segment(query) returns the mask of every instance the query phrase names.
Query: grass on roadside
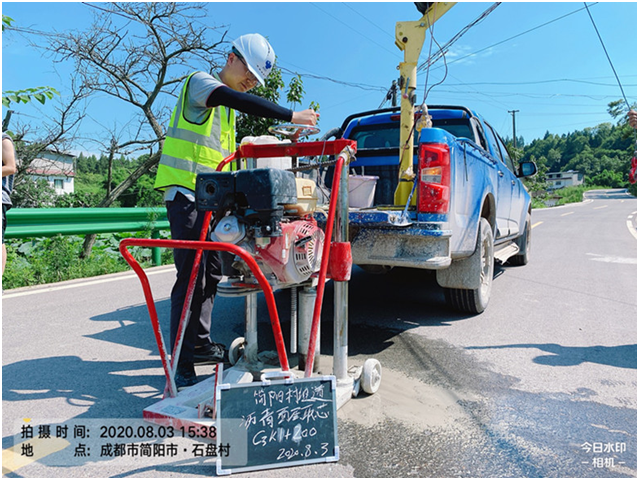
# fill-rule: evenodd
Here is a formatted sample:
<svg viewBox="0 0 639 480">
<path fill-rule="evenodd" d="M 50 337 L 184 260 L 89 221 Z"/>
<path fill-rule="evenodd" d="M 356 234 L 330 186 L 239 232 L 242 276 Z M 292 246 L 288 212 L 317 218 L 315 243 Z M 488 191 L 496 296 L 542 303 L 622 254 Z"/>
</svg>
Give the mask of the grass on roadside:
<svg viewBox="0 0 639 480">
<path fill-rule="evenodd" d="M 584 193 L 591 190 L 606 189 L 610 187 L 592 186 L 580 186 L 565 187 L 555 190 L 551 193 L 541 196 L 534 197 L 532 200 L 532 209 L 543 208 L 548 208 L 550 200 L 553 202 L 552 206 L 559 206 L 572 203 L 578 203 L 583 201 Z"/>
<path fill-rule="evenodd" d="M 67 280 L 96 276 L 130 270 L 130 267 L 123 258 L 118 250 L 120 240 L 131 237 L 150 238 L 149 232 L 141 232 L 137 234 L 125 233 L 98 235 L 91 254 L 88 258 L 81 258 L 84 236 L 58 236 L 47 238 L 19 239 L 6 239 L 7 261 L 2 280 L 2 288 L 6 290 L 28 286 L 60 282 Z M 152 266 L 152 253 L 151 248 L 133 247 L 128 249 L 143 267 Z M 172 250 L 162 249 L 162 264 L 172 263 Z"/>
</svg>

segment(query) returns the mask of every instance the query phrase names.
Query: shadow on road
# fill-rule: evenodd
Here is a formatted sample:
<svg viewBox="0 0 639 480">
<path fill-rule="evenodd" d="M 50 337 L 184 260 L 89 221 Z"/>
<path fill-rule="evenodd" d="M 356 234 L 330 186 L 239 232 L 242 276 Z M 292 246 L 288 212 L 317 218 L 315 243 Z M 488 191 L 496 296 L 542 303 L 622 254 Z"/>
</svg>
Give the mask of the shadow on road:
<svg viewBox="0 0 639 480">
<path fill-rule="evenodd" d="M 580 347 L 567 347 L 556 344 L 515 344 L 511 345 L 492 346 L 474 347 L 467 347 L 468 350 L 532 348 L 541 350 L 552 355 L 542 355 L 534 358 L 533 361 L 538 364 L 550 366 L 575 366 L 586 362 L 612 366 L 622 368 L 633 369 L 637 369 L 637 345 L 623 345 L 611 347 L 602 346 Z"/>
<path fill-rule="evenodd" d="M 350 352 L 373 354 L 384 350 L 394 343 L 392 339 L 397 333 L 420 327 L 446 327 L 455 321 L 476 320 L 476 316 L 455 312 L 445 303 L 443 289 L 437 285 L 435 271 L 397 268 L 384 275 L 369 274 L 354 266 L 352 280 L 349 284 L 349 342 L 357 346 Z M 98 340 L 145 349 L 156 355 L 157 350 L 146 304 L 140 304 L 92 317 L 93 321 L 119 322 L 121 326 L 89 336 Z M 212 340 L 229 345 L 237 337 L 244 335 L 244 298 L 217 297 L 214 303 Z M 322 309 L 321 353 L 332 354 L 333 347 L 332 343 L 334 290 L 332 282 L 327 282 Z M 261 350 L 276 349 L 264 297 L 260 294 L 258 298 L 258 336 Z M 290 290 L 281 290 L 274 293 L 285 343 L 290 351 Z M 155 302 L 164 338 L 168 343 L 169 333 L 168 320 L 170 303 L 168 299 Z M 495 280 L 504 273 L 503 267 L 495 267 Z"/>
<path fill-rule="evenodd" d="M 3 366 L 2 396 L 4 401 L 25 401 L 63 399 L 68 404 L 78 407 L 87 407 L 87 411 L 81 416 L 88 418 L 128 418 L 139 415 L 142 410 L 148 406 L 149 399 L 136 396 L 125 391 L 130 388 L 140 389 L 147 387 L 147 395 L 157 395 L 164 384 L 164 376 L 162 371 L 155 375 L 148 374 L 145 369 L 161 367 L 161 363 L 155 360 L 118 361 L 88 361 L 76 356 L 59 356 L 17 362 Z"/>
<path fill-rule="evenodd" d="M 146 304 L 142 304 L 116 310 L 114 311 L 91 317 L 90 320 L 102 322 L 119 322 L 121 326 L 91 335 L 86 335 L 89 338 L 147 350 L 151 353 L 156 354 L 158 350 L 154 338 L 153 331 Z M 167 299 L 156 302 L 156 307 L 162 329 L 162 333 L 167 343 L 169 340 L 169 329 L 168 322 L 170 306 L 170 300 Z"/>
</svg>

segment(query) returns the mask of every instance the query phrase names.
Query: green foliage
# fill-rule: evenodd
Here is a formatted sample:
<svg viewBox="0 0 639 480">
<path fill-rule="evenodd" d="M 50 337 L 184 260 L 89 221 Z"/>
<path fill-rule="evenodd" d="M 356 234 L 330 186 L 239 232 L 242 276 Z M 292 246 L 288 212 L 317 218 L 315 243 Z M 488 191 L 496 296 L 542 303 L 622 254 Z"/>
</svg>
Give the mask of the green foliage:
<svg viewBox="0 0 639 480">
<path fill-rule="evenodd" d="M 546 165 L 542 163 L 537 162 L 538 172 L 535 176 L 523 179 L 523 182 L 533 198 L 533 199 L 541 197 L 544 197 L 549 186 L 546 176 L 548 169 Z"/>
<path fill-rule="evenodd" d="M 589 186 L 606 186 L 612 188 L 622 188 L 627 187 L 628 183 L 621 172 L 606 170 L 592 177 L 590 177 L 586 183 Z"/>
<path fill-rule="evenodd" d="M 268 127 L 282 122 L 276 120 L 263 118 L 238 112 L 236 127 L 236 138 L 239 143 L 245 136 L 252 136 L 269 135 Z M 250 93 L 264 98 L 274 103 L 278 103 L 280 99 L 281 93 L 285 86 L 280 68 L 274 67 L 269 77 L 267 77 L 265 86 L 259 86 L 253 89 Z M 289 83 L 286 93 L 286 100 L 295 110 L 297 105 L 302 103 L 304 94 L 303 81 L 300 75 L 293 77 Z M 317 111 L 319 110 L 319 104 L 312 101 L 310 107 Z"/>
<path fill-rule="evenodd" d="M 269 127 L 276 124 L 276 120 L 263 118 L 238 112 L 236 124 L 236 138 L 239 144 L 240 140 L 247 136 L 254 136 L 267 135 Z M 259 85 L 250 92 L 250 93 L 266 99 L 278 104 L 280 97 L 280 91 L 283 90 L 285 84 L 282 79 L 282 73 L 279 68 L 274 67 L 271 73 L 267 78 L 264 86 Z"/>
<path fill-rule="evenodd" d="M 39 238 L 27 240 L 17 239 L 6 239 L 7 255 L 7 264 L 2 280 L 3 290 L 42 284 L 53 283 L 78 278 L 83 278 L 130 270 L 130 266 L 124 261 L 119 251 L 120 240 L 134 236 L 138 238 L 150 238 L 150 231 L 134 234 L 126 233 L 98 235 L 90 258 L 80 258 L 84 238 L 80 236 L 59 236 L 48 238 Z M 134 247 L 128 249 L 143 267 L 152 266 L 152 252 L 150 248 Z M 162 253 L 162 264 L 172 264 L 172 251 L 164 249 Z M 168 232 L 161 232 L 161 238 L 168 238 Z"/>
<path fill-rule="evenodd" d="M 99 157 L 92 155 L 87 157 L 81 154 L 76 160 L 75 194 L 63 201 L 70 202 L 72 206 L 97 206 L 104 197 L 107 185 L 108 157 L 104 155 Z M 112 206 L 127 207 L 147 207 L 163 205 L 163 197 L 161 193 L 154 190 L 155 171 L 149 171 L 139 178 L 137 182 L 118 197 L 117 201 Z M 113 188 L 132 172 L 136 168 L 148 159 L 148 153 L 134 160 L 129 160 L 123 157 L 114 160 L 112 173 L 111 188 Z"/>
<path fill-rule="evenodd" d="M 55 95 L 59 95 L 58 91 L 52 87 L 42 86 L 44 87 L 38 87 L 12 91 L 6 91 L 2 93 L 2 101 L 3 107 L 9 108 L 12 103 L 18 104 L 23 103 L 25 104 L 35 100 L 44 105 L 48 99 L 51 100 Z"/>
<path fill-rule="evenodd" d="M 12 204 L 16 207 L 25 208 L 42 208 L 53 207 L 57 200 L 57 196 L 55 190 L 50 186 L 46 180 L 42 179 L 35 180 L 27 178 L 20 178 L 21 181 L 16 180 L 13 191 L 11 195 Z"/>
<path fill-rule="evenodd" d="M 554 191 L 553 194 L 557 200 L 556 206 L 572 203 L 577 203 L 582 202 L 585 192 L 592 190 L 603 189 L 608 188 L 603 186 L 587 186 L 584 185 L 580 186 L 567 187 Z"/>
<path fill-rule="evenodd" d="M 5 27 L 10 27 L 13 20 L 12 18 L 5 15 L 2 15 L 2 30 L 4 33 Z"/>
<path fill-rule="evenodd" d="M 303 86 L 303 82 L 299 74 L 292 78 L 289 84 L 287 94 L 287 100 L 292 107 L 291 108 L 295 110 L 297 104 L 301 103 L 305 92 Z"/>
<path fill-rule="evenodd" d="M 562 172 L 573 170 L 583 174 L 587 186 L 591 187 L 598 186 L 612 188 L 629 188 L 628 174 L 630 169 L 630 160 L 636 153 L 636 130 L 629 126 L 626 118 L 627 108 L 622 100 L 609 103 L 608 113 L 618 120 L 616 124 L 606 123 L 559 136 L 547 132 L 543 139 L 538 139 L 525 146 L 522 157 L 523 161 L 531 160 L 536 162 L 540 171 L 536 181 L 525 180 L 526 184 L 531 191 L 537 191 L 542 187 L 538 178 L 547 172 Z"/>
</svg>

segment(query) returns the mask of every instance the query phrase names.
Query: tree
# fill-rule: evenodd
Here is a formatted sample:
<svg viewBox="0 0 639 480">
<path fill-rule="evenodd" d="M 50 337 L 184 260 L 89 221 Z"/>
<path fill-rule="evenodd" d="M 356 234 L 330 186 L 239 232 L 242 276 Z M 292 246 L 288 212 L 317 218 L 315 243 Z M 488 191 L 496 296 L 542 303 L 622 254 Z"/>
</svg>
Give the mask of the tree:
<svg viewBox="0 0 639 480">
<path fill-rule="evenodd" d="M 278 122 L 273 120 L 245 114 L 238 112 L 236 123 L 236 138 L 239 143 L 245 136 L 258 136 L 268 134 L 268 128 Z M 280 68 L 274 67 L 270 75 L 266 78 L 264 86 L 259 85 L 250 92 L 253 94 L 259 96 L 273 102 L 278 103 L 280 96 L 280 92 L 284 87 L 284 82 L 282 79 L 282 73 Z"/>
<path fill-rule="evenodd" d="M 546 177 L 548 170 L 547 166 L 542 162 L 536 161 L 538 171 L 535 176 L 522 179 L 524 184 L 534 198 L 535 197 L 544 196 L 548 188 L 549 184 Z M 535 161 L 534 157 L 529 160 Z"/>
<path fill-rule="evenodd" d="M 240 142 L 244 137 L 252 136 L 269 135 L 268 129 L 279 122 L 278 120 L 263 118 L 245 114 L 240 112 L 237 117 L 236 132 L 237 141 Z M 276 65 L 266 80 L 264 86 L 259 86 L 251 90 L 251 94 L 256 95 L 276 103 L 280 101 L 280 91 L 284 89 L 285 84 L 282 78 L 282 72 Z M 301 104 L 304 95 L 303 82 L 300 76 L 298 75 L 293 77 L 289 83 L 285 97 L 294 110 L 297 104 Z M 309 107 L 319 111 L 319 105 L 315 102 L 311 102 Z"/>
<path fill-rule="evenodd" d="M 165 136 L 164 129 L 177 94 L 188 74 L 197 69 L 217 69 L 221 53 L 218 47 L 223 43 L 226 31 L 218 41 L 209 40 L 212 29 L 200 22 L 205 4 L 152 2 L 140 2 L 91 5 L 97 10 L 92 25 L 80 32 L 66 32 L 50 36 L 46 49 L 52 53 L 57 62 L 73 61 L 81 86 L 91 93 L 104 93 L 118 101 L 134 106 L 139 112 L 139 125 L 130 138 L 119 140 L 111 134 L 108 150 L 111 155 L 149 148 L 155 151 L 119 184 L 107 192 L 99 207 L 107 207 L 158 163 Z M 89 255 L 95 236 L 88 236 L 85 242 L 84 255 Z"/>
<path fill-rule="evenodd" d="M 27 171 L 34 159 L 41 158 L 43 153 L 48 151 L 58 153 L 67 151 L 69 146 L 75 142 L 75 133 L 78 126 L 84 117 L 84 113 L 78 106 L 84 97 L 81 92 L 76 91 L 75 85 L 71 84 L 73 93 L 67 103 L 61 103 L 55 107 L 56 114 L 38 127 L 37 140 L 28 142 L 26 138 L 32 136 L 29 127 L 20 124 L 15 132 L 10 132 L 16 149 L 17 169 L 15 176 L 14 190 L 12 194 L 12 203 L 17 207 L 25 207 L 52 206 L 54 202 L 50 197 L 50 192 L 45 188 L 33 188 L 33 180 L 27 175 Z"/>
<path fill-rule="evenodd" d="M 199 68 L 217 68 L 220 55 L 219 46 L 224 40 L 226 31 L 218 41 L 211 41 L 208 36 L 213 29 L 200 22 L 205 4 L 150 2 L 141 2 L 101 4 L 93 7 L 97 10 L 92 25 L 82 32 L 66 32 L 50 37 L 47 47 L 57 61 L 72 61 L 81 83 L 89 92 L 107 94 L 116 100 L 136 107 L 140 111 L 139 126 L 131 138 L 109 143 L 109 151 L 120 153 L 127 149 L 153 148 L 154 152 L 123 181 L 109 192 L 99 206 L 109 206 L 141 177 L 158 163 L 165 135 L 164 129 L 179 88 L 190 73 Z M 168 95 L 171 99 L 168 107 L 165 101 Z"/>
</svg>

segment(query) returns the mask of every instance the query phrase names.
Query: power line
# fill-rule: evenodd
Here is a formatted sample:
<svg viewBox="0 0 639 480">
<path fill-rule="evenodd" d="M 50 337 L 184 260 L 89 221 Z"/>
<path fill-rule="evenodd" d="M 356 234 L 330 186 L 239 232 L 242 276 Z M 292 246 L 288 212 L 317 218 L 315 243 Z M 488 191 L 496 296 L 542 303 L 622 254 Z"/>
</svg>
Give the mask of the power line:
<svg viewBox="0 0 639 480">
<path fill-rule="evenodd" d="M 631 107 L 627 99 L 621 83 L 606 48 L 602 38 L 598 30 L 594 20 L 591 14 L 588 6 L 586 2 L 584 2 L 585 7 L 588 14 L 602 46 L 608 60 L 615 76 L 624 99 L 629 110 L 631 110 Z"/>
<path fill-rule="evenodd" d="M 494 85 L 498 86 L 515 85 L 531 85 L 553 83 L 567 82 L 580 83 L 601 86 L 612 86 L 616 87 L 618 84 L 611 84 L 575 79 L 569 79 L 564 79 L 541 80 L 537 81 L 515 82 L 472 82 L 453 84 L 446 84 L 449 86 L 459 86 L 482 85 Z M 630 84 L 627 86 L 638 86 L 635 84 Z"/>
<path fill-rule="evenodd" d="M 440 58 L 445 57 L 445 55 L 448 51 L 449 47 L 465 34 L 471 28 L 479 23 L 489 15 L 501 2 L 496 2 L 486 10 L 476 19 L 465 27 L 459 32 L 441 48 L 435 55 L 431 56 L 429 51 L 429 56 L 427 60 L 418 67 L 418 71 L 428 68 L 436 62 Z"/>
<path fill-rule="evenodd" d="M 349 5 L 348 3 L 342 2 L 342 4 L 354 12 L 382 32 L 386 35 L 393 39 L 394 42 L 395 38 L 395 37 L 389 33 L 388 32 L 388 31 L 379 26 Z"/>
<path fill-rule="evenodd" d="M 593 100 L 603 100 L 609 98 L 617 99 L 618 95 L 599 95 L 577 94 L 553 93 L 546 94 L 540 93 L 516 93 L 490 92 L 490 93 L 475 91 L 445 90 L 440 89 L 439 92 L 444 93 L 474 94 L 481 94 L 486 96 L 499 97 L 503 97 L 522 96 L 530 98 L 547 98 L 568 97 L 589 98 Z M 632 96 L 631 96 L 628 98 L 637 98 Z"/>
<path fill-rule="evenodd" d="M 311 78 L 321 80 L 329 81 L 338 84 L 350 87 L 357 88 L 364 90 L 379 91 L 386 92 L 387 89 L 384 87 L 343 81 L 328 77 L 310 73 L 299 73 L 296 71 L 291 70 L 285 67 L 280 66 L 279 68 L 284 72 L 292 75 Z"/>
<path fill-rule="evenodd" d="M 349 30 L 354 32 L 365 38 L 376 45 L 397 57 L 399 57 L 398 52 L 389 50 L 385 46 L 378 43 L 366 35 L 356 30 L 350 25 L 320 7 L 316 3 L 309 3 L 318 9 L 338 22 L 346 26 Z"/>
<path fill-rule="evenodd" d="M 544 23 L 523 32 L 491 45 L 459 58 L 451 61 L 448 63 L 451 64 L 460 61 L 471 56 L 473 56 L 484 51 L 519 37 L 536 30 L 553 23 L 584 10 L 584 7 Z M 598 2 L 589 5 L 596 5 Z"/>
</svg>

